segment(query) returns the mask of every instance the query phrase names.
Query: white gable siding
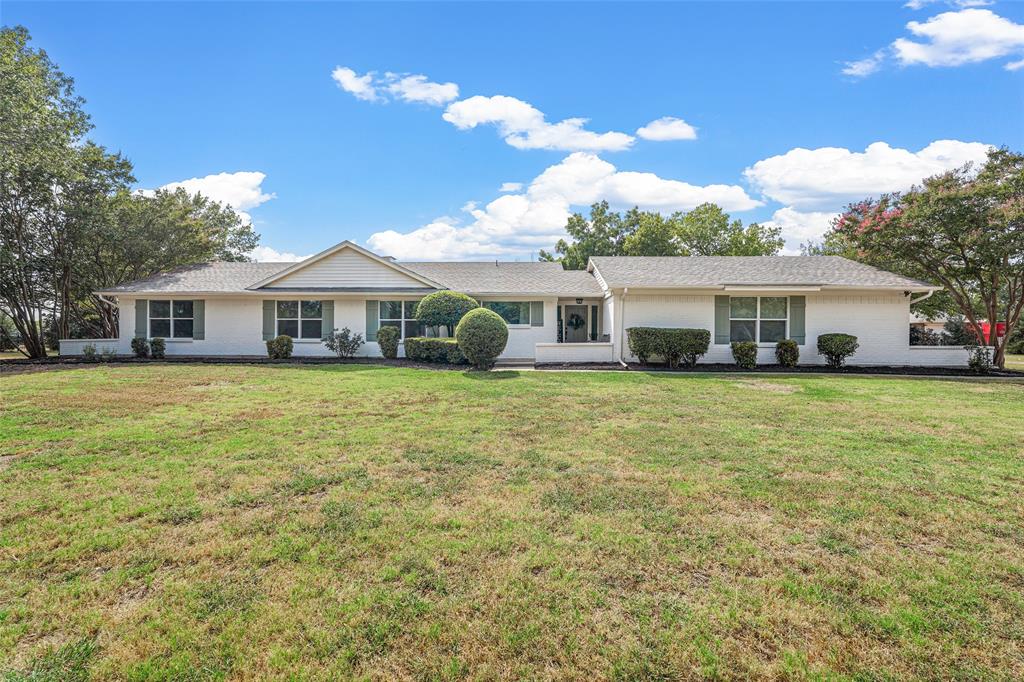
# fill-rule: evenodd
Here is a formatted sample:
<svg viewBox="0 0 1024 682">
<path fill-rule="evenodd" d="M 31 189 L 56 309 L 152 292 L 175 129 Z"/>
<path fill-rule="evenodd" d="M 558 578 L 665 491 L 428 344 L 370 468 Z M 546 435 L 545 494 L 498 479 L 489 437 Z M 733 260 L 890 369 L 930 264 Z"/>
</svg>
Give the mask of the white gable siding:
<svg viewBox="0 0 1024 682">
<path fill-rule="evenodd" d="M 430 288 L 422 282 L 353 250 L 346 248 L 292 273 L 267 285 L 271 287 L 350 287 L 354 288 L 361 287 L 373 288 L 392 287 L 404 288 L 415 287 Z"/>
</svg>

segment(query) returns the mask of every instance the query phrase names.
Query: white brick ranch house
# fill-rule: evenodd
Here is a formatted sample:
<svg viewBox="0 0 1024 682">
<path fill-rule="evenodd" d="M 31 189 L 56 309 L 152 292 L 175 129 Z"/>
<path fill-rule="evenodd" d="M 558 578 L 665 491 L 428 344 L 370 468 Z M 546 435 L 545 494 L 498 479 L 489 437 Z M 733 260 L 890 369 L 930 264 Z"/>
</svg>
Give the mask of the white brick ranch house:
<svg viewBox="0 0 1024 682">
<path fill-rule="evenodd" d="M 591 257 L 586 271 L 567 271 L 554 262 L 396 262 L 346 241 L 298 263 L 216 262 L 187 267 L 97 292 L 119 306 L 119 339 L 61 341 L 61 354 L 78 354 L 86 343 L 128 355 L 132 337 L 165 337 L 168 355 L 209 356 L 266 356 L 265 340 L 284 333 L 295 338 L 295 356 L 329 356 L 321 338 L 332 330 L 347 327 L 367 338 L 360 355 L 380 356 L 375 334 L 381 326 L 398 326 L 403 338 L 430 334 L 413 319 L 414 304 L 425 295 L 443 288 L 463 292 L 498 312 L 509 325 L 509 341 L 502 358 L 546 362 L 633 362 L 625 330 L 634 326 L 704 328 L 711 332 L 712 344 L 702 363 L 732 363 L 731 340 L 754 340 L 760 344 L 759 363 L 774 363 L 774 342 L 789 337 L 799 342 L 801 364 L 823 364 L 815 346 L 819 334 L 841 332 L 857 335 L 861 348 L 848 362 L 863 365 L 964 365 L 968 353 L 956 347 L 910 347 L 908 336 L 910 301 L 932 294 L 937 287 L 841 258 L 828 256 L 728 257 Z"/>
</svg>

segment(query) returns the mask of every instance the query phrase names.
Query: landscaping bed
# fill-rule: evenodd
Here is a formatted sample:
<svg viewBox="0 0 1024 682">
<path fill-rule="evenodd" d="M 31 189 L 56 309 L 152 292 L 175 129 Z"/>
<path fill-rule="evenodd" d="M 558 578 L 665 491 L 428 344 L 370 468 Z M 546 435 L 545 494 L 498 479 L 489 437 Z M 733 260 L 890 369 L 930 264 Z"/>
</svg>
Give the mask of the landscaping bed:
<svg viewBox="0 0 1024 682">
<path fill-rule="evenodd" d="M 716 363 L 699 364 L 693 367 L 681 366 L 670 368 L 662 364 L 648 364 L 630 363 L 625 367 L 618 363 L 550 363 L 535 365 L 538 370 L 564 370 L 579 369 L 613 371 L 630 371 L 680 373 L 735 373 L 802 374 L 877 375 L 943 376 L 954 377 L 1003 377 L 1024 379 L 1024 371 L 1009 369 L 994 369 L 986 374 L 979 374 L 966 367 L 960 368 L 918 366 L 846 366 L 839 368 L 831 368 L 825 365 L 798 365 L 794 367 L 784 367 L 780 365 L 759 365 L 751 369 L 744 369 L 734 364 Z"/>
</svg>

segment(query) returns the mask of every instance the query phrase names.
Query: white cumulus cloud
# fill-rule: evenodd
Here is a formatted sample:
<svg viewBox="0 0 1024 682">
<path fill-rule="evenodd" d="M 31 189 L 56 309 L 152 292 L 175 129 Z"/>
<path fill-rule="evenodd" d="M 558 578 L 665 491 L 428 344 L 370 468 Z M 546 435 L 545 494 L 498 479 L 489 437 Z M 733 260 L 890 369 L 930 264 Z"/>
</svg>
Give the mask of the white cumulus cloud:
<svg viewBox="0 0 1024 682">
<path fill-rule="evenodd" d="M 499 191 L 503 193 L 508 192 L 516 192 L 522 189 L 523 184 L 518 182 L 505 182 L 500 186 Z"/>
<path fill-rule="evenodd" d="M 267 174 L 255 171 L 240 171 L 232 173 L 227 172 L 192 178 L 163 185 L 159 189 L 173 191 L 180 188 L 191 194 L 198 194 L 230 207 L 238 213 L 243 223 L 249 224 L 253 221 L 248 211 L 276 197 L 273 193 L 265 193 L 261 188 Z M 144 195 L 151 195 L 153 190 L 144 189 L 139 191 Z"/>
<path fill-rule="evenodd" d="M 503 194 L 482 207 L 471 201 L 463 209 L 470 217 L 464 222 L 446 216 L 407 233 L 391 230 L 375 233 L 366 242 L 376 252 L 404 259 L 438 259 L 487 258 L 532 253 L 541 248 L 550 249 L 563 234 L 566 221 L 573 210 L 584 210 L 589 204 L 605 199 L 620 209 L 638 204 L 642 209 L 666 211 L 689 210 L 704 202 L 714 202 L 728 211 L 743 211 L 762 205 L 761 201 L 751 198 L 741 186 L 718 184 L 700 186 L 643 172 L 623 171 L 592 153 L 575 152 L 541 172 L 523 192 Z"/>
<path fill-rule="evenodd" d="M 784 154 L 758 161 L 743 172 L 747 180 L 766 197 L 800 210 L 834 210 L 846 203 L 882 193 L 905 190 L 931 176 L 971 162 L 983 163 L 991 145 L 975 142 L 963 142 L 955 140 L 938 140 L 916 152 L 891 146 L 883 142 L 872 143 L 862 152 L 855 152 L 845 148 L 829 147 L 814 149 L 794 148 Z"/>
<path fill-rule="evenodd" d="M 248 255 L 256 261 L 265 262 L 295 262 L 304 260 L 310 257 L 310 255 L 300 255 L 290 252 L 280 252 L 268 246 L 261 245 L 252 250 Z"/>
<path fill-rule="evenodd" d="M 869 57 L 856 61 L 846 62 L 842 72 L 845 75 L 856 77 L 864 77 L 878 71 L 882 66 L 887 55 L 887 49 L 882 49 L 877 51 Z"/>
<path fill-rule="evenodd" d="M 374 73 L 370 72 L 360 76 L 352 68 L 338 66 L 332 72 L 332 77 L 339 87 L 359 99 L 367 101 L 377 101 L 380 97 L 374 82 Z"/>
<path fill-rule="evenodd" d="M 697 139 L 697 129 L 680 118 L 666 116 L 650 122 L 636 131 L 637 136 L 644 139 L 654 141 L 691 140 Z"/>
<path fill-rule="evenodd" d="M 388 92 L 404 101 L 411 102 L 420 102 L 436 106 L 441 106 L 459 97 L 459 89 L 457 84 L 451 82 L 439 83 L 428 81 L 425 75 L 401 75 L 389 73 L 385 75 L 389 82 L 386 87 Z"/>
<path fill-rule="evenodd" d="M 830 228 L 832 221 L 839 213 L 829 211 L 799 211 L 789 206 L 774 211 L 770 221 L 766 221 L 762 224 L 780 227 L 782 236 L 790 243 L 795 244 L 820 240 Z"/>
<path fill-rule="evenodd" d="M 635 140 L 632 136 L 619 132 L 596 133 L 585 129 L 586 118 L 569 118 L 557 123 L 548 123 L 543 113 L 528 103 L 513 97 L 499 95 L 488 97 L 478 95 L 449 104 L 442 118 L 462 130 L 472 129 L 480 125 L 490 124 L 496 126 L 500 134 L 508 144 L 519 149 L 542 149 L 572 151 L 617 151 L 629 148 Z"/>
</svg>

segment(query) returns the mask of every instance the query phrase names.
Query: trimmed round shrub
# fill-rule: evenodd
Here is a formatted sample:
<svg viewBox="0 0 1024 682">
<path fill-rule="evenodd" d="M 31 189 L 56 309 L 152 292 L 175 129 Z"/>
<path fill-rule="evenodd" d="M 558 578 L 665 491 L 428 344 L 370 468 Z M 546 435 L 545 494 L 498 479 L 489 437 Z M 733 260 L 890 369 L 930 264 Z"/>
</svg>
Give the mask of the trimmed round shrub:
<svg viewBox="0 0 1024 682">
<path fill-rule="evenodd" d="M 825 356 L 828 366 L 834 368 L 842 367 L 848 357 L 854 355 L 859 346 L 857 336 L 841 333 L 830 333 L 821 335 L 817 339 L 817 349 L 819 354 Z"/>
<path fill-rule="evenodd" d="M 272 359 L 287 359 L 291 357 L 293 352 L 293 339 L 288 335 L 280 335 L 266 342 L 268 355 Z"/>
<path fill-rule="evenodd" d="M 732 342 L 731 347 L 733 357 L 737 365 L 743 369 L 751 369 L 756 368 L 758 348 L 757 343 L 753 341 L 740 341 L 738 342 Z"/>
<path fill-rule="evenodd" d="M 157 359 L 162 359 L 165 357 L 166 345 L 165 339 L 157 337 L 150 340 L 150 353 L 152 358 Z"/>
<path fill-rule="evenodd" d="M 458 347 L 469 362 L 478 369 L 488 369 L 493 367 L 496 359 L 506 347 L 508 338 L 508 327 L 502 318 L 495 312 L 485 308 L 477 308 L 466 313 L 456 327 L 455 336 Z"/>
<path fill-rule="evenodd" d="M 775 356 L 778 363 L 784 367 L 793 367 L 797 366 L 799 359 L 799 346 L 795 340 L 791 339 L 786 339 L 778 342 L 775 349 Z"/>
<path fill-rule="evenodd" d="M 379 328 L 377 332 L 377 342 L 383 356 L 388 359 L 393 359 L 397 358 L 399 341 L 400 341 L 400 332 L 399 328 L 392 326 L 385 326 Z"/>
<path fill-rule="evenodd" d="M 450 364 L 467 364 L 467 359 L 459 348 L 455 338 L 411 337 L 405 340 L 405 355 L 407 359 L 422 362 Z"/>
<path fill-rule="evenodd" d="M 149 357 L 150 351 L 150 345 L 148 340 L 143 337 L 134 337 L 131 342 L 131 348 L 136 357 L 141 358 L 145 358 Z"/>
<path fill-rule="evenodd" d="M 447 290 L 442 290 L 425 296 L 417 305 L 416 314 L 417 321 L 429 327 L 445 327 L 450 337 L 463 317 L 472 310 L 479 308 L 478 302 L 466 294 Z"/>
</svg>

